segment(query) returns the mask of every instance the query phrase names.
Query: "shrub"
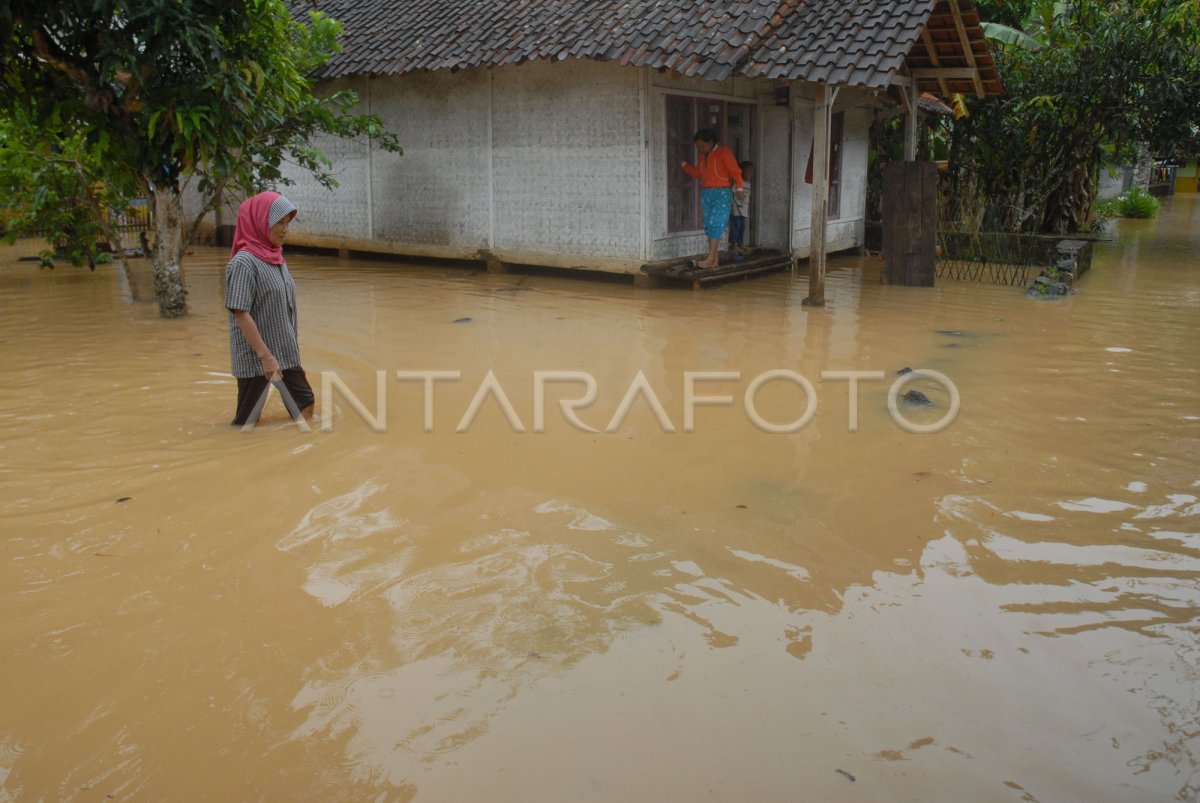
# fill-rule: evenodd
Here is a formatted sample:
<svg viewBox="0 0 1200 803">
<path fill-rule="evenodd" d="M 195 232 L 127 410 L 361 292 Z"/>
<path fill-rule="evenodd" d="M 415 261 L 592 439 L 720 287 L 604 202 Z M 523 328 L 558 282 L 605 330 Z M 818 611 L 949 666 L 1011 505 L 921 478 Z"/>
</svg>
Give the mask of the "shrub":
<svg viewBox="0 0 1200 803">
<path fill-rule="evenodd" d="M 1119 216 L 1129 218 L 1151 218 L 1155 217 L 1159 209 L 1160 204 L 1157 198 L 1138 188 L 1132 188 L 1116 199 L 1116 211 Z"/>
<path fill-rule="evenodd" d="M 1119 216 L 1117 207 L 1117 203 L 1115 199 L 1108 199 L 1098 201 L 1094 203 L 1091 211 L 1091 221 L 1090 223 L 1091 231 L 1096 232 L 1102 231 L 1107 223 L 1113 218 Z"/>
</svg>

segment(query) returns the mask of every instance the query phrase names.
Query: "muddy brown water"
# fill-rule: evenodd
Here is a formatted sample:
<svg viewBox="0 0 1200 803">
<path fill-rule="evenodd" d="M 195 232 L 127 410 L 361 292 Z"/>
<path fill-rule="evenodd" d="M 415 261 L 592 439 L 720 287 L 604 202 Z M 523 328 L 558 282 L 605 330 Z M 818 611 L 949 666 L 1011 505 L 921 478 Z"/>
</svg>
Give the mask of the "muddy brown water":
<svg viewBox="0 0 1200 803">
<path fill-rule="evenodd" d="M 332 396 L 328 431 L 299 432 L 274 399 L 254 433 L 234 431 L 221 282 L 225 253 L 199 248 L 187 261 L 192 316 L 172 323 L 130 297 L 112 269 L 40 271 L 11 248 L 0 259 L 0 800 L 840 801 L 949 800 L 1194 801 L 1200 788 L 1200 258 L 1200 199 L 1176 196 L 1155 222 L 1120 221 L 1073 299 L 1033 302 L 1012 288 L 951 282 L 929 290 L 880 286 L 878 263 L 853 256 L 832 259 L 827 309 L 802 308 L 807 281 L 784 274 L 694 294 L 564 278 L 295 255 L 304 361 L 314 380 L 331 371 L 376 415 L 376 371 L 387 406 L 374 429 L 341 392 Z M 906 432 L 888 416 L 887 389 L 903 366 L 944 372 L 961 394 L 957 420 L 936 435 Z M 813 383 L 817 412 L 798 433 L 758 429 L 742 407 L 750 382 L 769 370 L 793 370 Z M 581 382 L 547 383 L 544 432 L 534 432 L 535 371 L 584 371 L 596 380 L 596 403 L 576 411 L 582 424 L 603 431 L 640 370 L 675 432 L 667 432 L 642 394 L 611 434 L 569 425 L 556 401 L 584 395 Z M 770 423 L 798 419 L 807 398 L 797 383 L 779 379 L 762 385 L 754 409 Z M 736 372 L 739 377 L 697 382 L 697 394 L 730 396 L 733 403 L 696 405 L 692 432 L 684 432 L 684 372 Z M 490 369 L 526 432 L 515 431 L 492 394 L 464 433 L 455 431 Z M 422 383 L 395 379 L 396 371 L 460 371 L 461 380 L 433 382 L 432 431 L 425 432 Z M 857 432 L 848 429 L 849 385 L 820 374 L 848 370 L 885 372 L 886 380 L 859 383 Z M 900 408 L 915 423 L 937 420 L 951 401 L 943 387 L 920 380 L 935 409 Z"/>
</svg>

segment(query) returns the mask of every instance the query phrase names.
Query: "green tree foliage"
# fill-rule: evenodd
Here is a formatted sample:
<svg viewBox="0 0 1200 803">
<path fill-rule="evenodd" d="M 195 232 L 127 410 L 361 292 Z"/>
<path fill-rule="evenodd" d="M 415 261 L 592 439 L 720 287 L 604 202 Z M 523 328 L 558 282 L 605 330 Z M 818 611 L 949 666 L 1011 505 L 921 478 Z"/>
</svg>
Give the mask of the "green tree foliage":
<svg viewBox="0 0 1200 803">
<path fill-rule="evenodd" d="M 1004 35 L 992 41 L 1005 85 L 1005 95 L 968 101 L 969 117 L 955 125 L 951 193 L 963 219 L 987 215 L 989 225 L 1014 231 L 1061 233 L 1085 230 L 1096 191 L 1096 177 L 1105 160 L 1130 161 L 1140 143 L 1160 156 L 1200 151 L 1200 25 L 1196 25 L 1197 0 L 1129 0 L 1062 2 L 1035 0 L 1024 3 L 982 3 L 981 13 L 1003 11 L 1010 23 L 1015 11 L 1022 13 L 1022 36 Z"/>
<path fill-rule="evenodd" d="M 72 152 L 79 187 L 104 187 L 110 198 L 93 197 L 81 206 L 93 210 L 95 225 L 103 229 L 103 205 L 137 194 L 149 199 L 154 230 L 150 252 L 159 307 L 168 318 L 186 314 L 186 301 L 179 264 L 202 218 L 225 198 L 287 183 L 285 163 L 299 165 L 328 187 L 336 186 L 329 162 L 310 141 L 317 134 L 375 138 L 384 148 L 399 151 L 394 136 L 384 131 L 378 117 L 353 113 L 357 99 L 351 91 L 315 96 L 310 75 L 338 51 L 339 23 L 315 11 L 303 22 L 293 19 L 281 0 L 14 0 L 0 7 L 0 40 L 4 46 L 1 114 L 6 118 L 2 147 L 17 155 L 8 164 L 30 166 L 19 192 L 18 214 L 38 210 L 34 153 L 47 155 L 47 164 L 65 164 L 48 154 Z M 184 219 L 183 194 L 194 191 L 199 199 L 198 213 Z M 57 145 L 45 132 L 58 132 Z"/>
<path fill-rule="evenodd" d="M 976 0 L 975 4 L 982 20 L 988 21 L 984 24 L 999 25 L 1019 29 L 1023 27 L 1031 17 L 1035 0 Z"/>
<path fill-rule="evenodd" d="M 53 247 L 41 253 L 41 265 L 52 268 L 56 257 L 66 259 L 76 265 L 88 264 L 92 268 L 109 257 L 100 245 L 116 239 L 105 210 L 119 208 L 122 203 L 121 194 L 113 191 L 112 186 L 93 181 L 99 160 L 87 137 L 64 127 L 59 119 L 52 116 L 35 125 L 23 109 L 16 109 L 12 115 L 0 118 L 0 211 L 6 222 L 6 240 L 10 243 L 19 237 L 46 237 Z"/>
</svg>

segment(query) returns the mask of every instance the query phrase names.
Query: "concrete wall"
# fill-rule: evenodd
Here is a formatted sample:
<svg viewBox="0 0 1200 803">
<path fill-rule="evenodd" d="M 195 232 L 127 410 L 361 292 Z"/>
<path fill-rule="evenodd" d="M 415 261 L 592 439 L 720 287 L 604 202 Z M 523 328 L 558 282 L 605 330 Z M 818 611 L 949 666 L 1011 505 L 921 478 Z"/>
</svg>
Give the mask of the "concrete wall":
<svg viewBox="0 0 1200 803">
<path fill-rule="evenodd" d="M 293 170 L 284 172 L 298 181 L 294 186 L 283 186 L 276 188 L 296 205 L 298 211 L 295 231 L 335 230 L 342 236 L 367 239 L 371 236 L 370 199 L 371 162 L 373 155 L 366 138 L 351 140 L 322 135 L 312 139 L 311 144 L 323 152 L 332 162 L 331 173 L 340 186 L 331 192 L 306 175 Z M 369 91 L 367 78 L 329 82 L 321 88 L 324 93 L 350 89 L 359 95 L 359 103 L 355 110 L 360 113 L 368 112 Z M 236 205 L 222 213 L 222 223 L 233 224 L 236 220 Z"/>
<path fill-rule="evenodd" d="M 542 252 L 563 255 L 585 254 L 592 257 L 639 261 L 642 250 L 642 201 L 641 118 L 638 71 L 590 61 L 570 61 L 559 63 L 537 63 L 494 70 L 493 107 L 494 249 L 503 253 Z"/>
<path fill-rule="evenodd" d="M 422 73 L 393 78 L 360 78 L 326 87 L 354 89 L 360 96 L 360 110 L 378 114 L 401 141 L 403 155 L 388 154 L 365 142 L 322 137 L 312 143 L 331 158 L 340 188 L 331 193 L 294 168 L 290 174 L 297 185 L 283 189 L 301 211 L 289 239 L 291 243 L 453 258 L 467 258 L 635 273 L 644 262 L 698 253 L 706 248 L 703 232 L 667 232 L 666 170 L 679 168 L 666 156 L 665 101 L 667 94 L 697 94 L 751 106 L 757 165 L 752 233 L 762 230 L 758 243 L 807 254 L 811 189 L 802 179 L 812 135 L 812 104 L 794 89 L 790 106 L 776 106 L 772 82 L 743 79 L 710 82 L 583 60 L 466 71 Z M 858 96 L 846 91 L 834 108 L 846 110 L 841 217 L 830 223 L 828 242 L 833 251 L 862 243 L 869 113 Z"/>
<path fill-rule="evenodd" d="M 186 224 L 190 224 L 198 215 L 203 201 L 196 187 L 199 180 L 193 178 L 183 189 L 181 200 L 183 218 Z M 215 217 L 213 213 L 208 212 L 200 225 L 200 230 L 198 239 L 202 242 L 210 237 Z M 129 247 L 136 247 L 133 245 L 125 244 Z"/>
<path fill-rule="evenodd" d="M 1130 188 L 1133 180 L 1133 169 L 1128 166 L 1122 166 L 1110 168 L 1106 166 L 1102 166 L 1099 171 L 1097 200 L 1109 200 L 1117 197 Z"/>
<path fill-rule="evenodd" d="M 370 112 L 379 115 L 388 129 L 396 133 L 405 152 L 401 155 L 374 150 L 371 157 L 370 196 L 371 239 L 397 248 L 402 245 L 440 247 L 470 252 L 489 246 L 490 184 L 488 154 L 489 140 L 490 76 L 481 70 L 458 73 L 440 72 L 416 74 L 404 79 L 372 79 L 369 89 Z"/>
<path fill-rule="evenodd" d="M 760 107 L 760 145 L 753 190 L 752 212 L 754 216 L 751 227 L 753 242 L 767 248 L 785 251 L 789 248 L 792 210 L 791 188 L 794 158 L 804 158 L 804 154 L 794 157 L 790 152 L 790 139 L 793 135 L 794 109 L 789 105 L 775 105 L 773 96 Z M 802 179 L 804 165 L 800 165 Z"/>
<path fill-rule="evenodd" d="M 829 221 L 826 233 L 826 247 L 830 252 L 862 246 L 865 220 L 869 134 L 871 112 L 864 98 L 851 90 L 842 89 L 835 100 L 832 113 L 844 112 L 841 181 L 842 194 L 839 215 Z M 792 244 L 794 253 L 799 256 L 808 256 L 811 245 L 812 186 L 803 182 L 813 139 L 813 103 L 811 94 L 794 88 L 791 107 L 793 111 L 794 187 L 792 226 Z"/>
<path fill-rule="evenodd" d="M 564 63 L 537 63 L 491 70 L 421 73 L 395 78 L 361 79 L 353 85 L 365 110 L 379 115 L 401 143 L 404 155 L 390 154 L 362 143 L 323 138 L 313 143 L 333 159 L 341 188 L 332 195 L 298 172 L 291 173 L 298 184 L 286 191 L 301 209 L 301 219 L 289 239 L 296 243 L 445 257 L 496 258 L 507 261 L 633 272 L 642 262 L 641 136 L 640 76 L 637 71 L 587 60 Z"/>
</svg>

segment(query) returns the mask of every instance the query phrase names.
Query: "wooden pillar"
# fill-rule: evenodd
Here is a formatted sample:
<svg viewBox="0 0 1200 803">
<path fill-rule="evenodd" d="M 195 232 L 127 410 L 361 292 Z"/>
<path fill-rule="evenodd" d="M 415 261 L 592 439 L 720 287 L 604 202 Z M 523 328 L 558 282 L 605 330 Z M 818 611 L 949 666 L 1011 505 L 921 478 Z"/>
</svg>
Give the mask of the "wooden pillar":
<svg viewBox="0 0 1200 803">
<path fill-rule="evenodd" d="M 813 128 L 814 132 L 813 149 L 812 198 L 809 267 L 809 294 L 801 304 L 808 306 L 825 306 L 826 234 L 828 211 L 829 147 L 829 118 L 828 90 L 826 84 L 817 84 L 813 112 Z"/>
<path fill-rule="evenodd" d="M 905 150 L 904 157 L 905 161 L 912 162 L 916 160 L 917 154 L 919 112 L 918 101 L 919 97 L 918 82 L 914 76 L 906 90 L 908 114 L 905 121 Z"/>
<path fill-rule="evenodd" d="M 882 280 L 885 284 L 933 287 L 935 278 L 936 240 L 936 165 L 932 162 L 894 162 L 883 166 L 883 249 L 885 261 Z"/>
</svg>

